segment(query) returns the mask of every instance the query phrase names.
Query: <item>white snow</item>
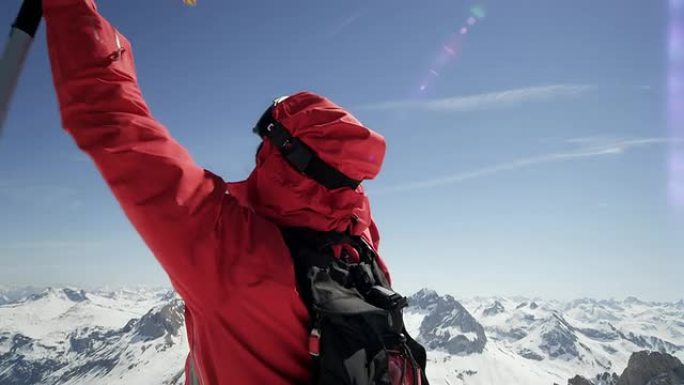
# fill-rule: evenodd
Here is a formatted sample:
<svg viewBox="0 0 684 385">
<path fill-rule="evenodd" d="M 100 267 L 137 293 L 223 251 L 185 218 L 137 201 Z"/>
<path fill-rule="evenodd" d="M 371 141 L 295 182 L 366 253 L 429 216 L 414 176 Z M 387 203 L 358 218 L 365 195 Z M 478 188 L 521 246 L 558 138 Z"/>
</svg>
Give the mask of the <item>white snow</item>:
<svg viewBox="0 0 684 385">
<path fill-rule="evenodd" d="M 420 326 L 423 320 L 427 314 L 426 312 L 412 311 L 410 308 L 404 312 L 403 318 L 405 327 L 407 331 L 413 338 L 419 336 Z"/>
<path fill-rule="evenodd" d="M 62 289 L 48 288 L 35 299 L 29 298 L 17 303 L 0 306 L 0 331 L 9 331 L 22 334 L 33 339 L 39 339 L 51 336 L 58 338 L 64 335 L 64 330 L 71 330 L 85 326 L 92 326 L 106 328 L 121 328 L 131 319 L 141 316 L 155 305 L 160 303 L 159 292 L 119 292 L 107 293 L 107 297 L 99 293 L 87 293 L 85 301 L 76 302 L 68 298 Z"/>
<path fill-rule="evenodd" d="M 589 378 L 606 371 L 621 374 L 632 352 L 646 349 L 633 343 L 641 338 L 649 343 L 660 340 L 670 343 L 662 346 L 684 360 L 684 306 L 664 303 L 650 303 L 634 300 L 615 300 L 601 301 L 586 299 L 567 302 L 498 297 L 480 298 L 459 301 L 484 328 L 488 340 L 482 354 L 453 355 L 440 351 L 430 351 L 428 373 L 432 385 L 519 385 L 539 385 L 564 384 L 577 373 Z M 29 359 L 44 359 L 56 351 L 65 352 L 74 363 L 53 373 L 50 378 L 57 378 L 87 358 L 69 350 L 67 335 L 86 336 L 94 330 L 103 332 L 119 330 L 133 318 L 139 318 L 153 308 L 169 302 L 173 297 L 167 289 L 133 289 L 87 291 L 83 301 L 71 299 L 64 290 L 53 288 L 21 301 L 0 305 L 0 355 L 9 353 L 14 336 L 23 335 L 35 340 L 16 351 Z M 128 337 L 104 341 L 97 349 L 98 354 L 120 354 L 120 361 L 107 373 L 92 372 L 72 378 L 59 385 L 106 385 L 143 384 L 160 385 L 181 384 L 183 367 L 188 349 L 185 332 L 182 328 L 178 335 L 147 342 L 136 341 Z M 410 334 L 420 340 L 420 325 L 431 310 L 407 308 L 404 314 L 405 325 Z M 472 342 L 478 337 L 474 332 L 465 333 L 458 327 L 441 325 L 431 331 L 435 335 L 464 336 Z M 492 306 L 496 300 L 505 308 L 502 313 L 485 316 L 484 311 Z M 574 349 L 577 355 L 568 353 L 567 349 Z"/>
</svg>

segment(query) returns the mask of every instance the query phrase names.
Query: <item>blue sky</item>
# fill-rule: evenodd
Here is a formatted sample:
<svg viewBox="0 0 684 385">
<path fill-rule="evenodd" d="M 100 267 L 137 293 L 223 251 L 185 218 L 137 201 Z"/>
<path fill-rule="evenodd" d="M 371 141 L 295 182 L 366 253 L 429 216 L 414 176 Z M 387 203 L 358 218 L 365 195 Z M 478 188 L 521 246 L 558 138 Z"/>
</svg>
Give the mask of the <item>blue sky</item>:
<svg viewBox="0 0 684 385">
<path fill-rule="evenodd" d="M 408 292 L 426 286 L 461 296 L 484 295 L 521 295 L 567 298 L 584 296 L 672 300 L 684 293 L 684 209 L 667 187 L 678 179 L 669 159 L 684 152 L 682 131 L 668 120 L 668 4 L 664 1 L 585 0 L 546 2 L 495 0 L 480 2 L 434 0 L 429 2 L 354 1 L 320 2 L 232 2 L 201 0 L 194 9 L 175 1 L 99 1 L 99 9 L 133 42 L 141 85 L 152 110 L 201 165 L 231 180 L 245 179 L 252 167 L 258 140 L 249 129 L 272 98 L 304 89 L 316 91 L 349 108 L 358 118 L 388 139 L 388 153 L 381 177 L 366 184 L 383 238 L 381 251 L 389 262 L 398 288 Z M 0 146 L 0 283 L 15 285 L 71 284 L 79 286 L 161 284 L 167 279 L 119 209 L 93 166 L 60 128 L 42 30 L 27 63 Z M 0 25 L 9 25 L 20 1 L 0 2 Z"/>
</svg>

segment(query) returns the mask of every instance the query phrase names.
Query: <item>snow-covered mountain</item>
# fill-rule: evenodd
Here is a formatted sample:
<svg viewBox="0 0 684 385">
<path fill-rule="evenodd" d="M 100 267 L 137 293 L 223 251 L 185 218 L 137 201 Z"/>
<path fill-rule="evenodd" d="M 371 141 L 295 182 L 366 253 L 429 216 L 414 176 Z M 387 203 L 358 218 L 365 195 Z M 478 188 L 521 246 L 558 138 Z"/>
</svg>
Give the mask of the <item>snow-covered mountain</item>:
<svg viewBox="0 0 684 385">
<path fill-rule="evenodd" d="M 448 296 L 440 296 L 433 291 L 423 290 L 409 298 L 412 306 L 408 311 L 412 325 L 420 324 L 419 340 L 436 349 L 430 356 L 432 367 L 430 373 L 433 384 L 461 384 L 478 385 L 501 384 L 566 384 L 568 379 L 578 374 L 588 378 L 614 373 L 621 374 L 633 352 L 648 350 L 672 354 L 680 358 L 684 357 L 684 307 L 681 303 L 646 303 L 630 297 L 623 301 L 584 299 L 566 302 L 503 298 L 476 298 L 458 302 Z M 484 336 L 474 340 L 486 342 L 481 352 L 462 352 L 455 356 L 449 349 L 450 342 L 442 340 L 435 346 L 433 333 L 426 332 L 426 320 L 432 326 L 434 321 L 429 318 L 440 308 L 433 304 L 446 301 L 453 304 L 451 313 L 442 311 L 444 323 L 436 322 L 437 329 L 448 323 L 452 340 L 466 338 L 473 342 L 473 331 L 480 328 L 471 324 L 474 318 L 484 331 Z M 455 317 L 463 321 L 453 325 Z M 468 315 L 462 315 L 464 309 L 468 309 Z"/>
<path fill-rule="evenodd" d="M 0 305 L 7 304 L 28 297 L 29 295 L 36 294 L 42 292 L 45 288 L 27 287 L 20 287 L 12 288 L 8 287 L 0 286 Z"/>
<path fill-rule="evenodd" d="M 476 385 L 509 384 L 540 385 L 565 384 L 576 374 L 594 380 L 595 385 L 610 385 L 625 368 L 633 351 L 652 350 L 684 357 L 684 303 L 651 303 L 632 298 L 621 300 L 602 300 L 584 299 L 568 302 L 533 300 L 517 298 L 476 298 L 459 301 L 448 295 L 442 296 L 431 290 L 422 290 L 410 297 L 410 305 L 405 314 L 407 329 L 429 348 L 429 376 L 433 385 Z M 182 303 L 174 293 L 166 289 L 146 289 L 85 291 L 71 288 L 25 289 L 23 298 L 0 288 L 0 385 L 123 384 L 183 384 L 182 370 L 187 349 L 183 321 Z"/>
<path fill-rule="evenodd" d="M 180 384 L 187 347 L 183 325 L 183 303 L 170 291 L 165 289 L 153 290 L 122 290 L 106 292 L 88 292 L 67 288 L 49 289 L 0 306 L 0 385 L 51 384 Z"/>
</svg>

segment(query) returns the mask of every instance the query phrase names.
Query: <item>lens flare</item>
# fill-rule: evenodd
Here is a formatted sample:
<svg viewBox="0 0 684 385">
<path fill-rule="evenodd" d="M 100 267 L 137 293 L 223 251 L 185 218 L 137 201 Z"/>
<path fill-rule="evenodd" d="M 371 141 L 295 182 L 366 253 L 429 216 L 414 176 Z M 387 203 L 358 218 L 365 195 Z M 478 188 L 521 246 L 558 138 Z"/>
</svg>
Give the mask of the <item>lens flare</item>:
<svg viewBox="0 0 684 385">
<path fill-rule="evenodd" d="M 668 89 L 668 116 L 670 135 L 674 141 L 684 140 L 684 0 L 670 0 L 670 19 L 668 49 L 669 62 Z M 669 189 L 670 202 L 674 207 L 684 208 L 684 150 L 679 142 L 671 147 L 669 170 L 670 174 Z"/>
<path fill-rule="evenodd" d="M 470 10 L 472 15 L 478 19 L 484 19 L 486 15 L 486 9 L 484 5 L 482 4 L 476 4 L 472 6 Z"/>
<path fill-rule="evenodd" d="M 471 34 L 474 29 L 486 15 L 486 10 L 483 4 L 476 4 L 470 7 L 470 12 L 467 18 L 458 27 L 447 42 L 442 45 L 442 48 L 434 60 L 426 75 L 420 83 L 419 90 L 423 95 L 431 86 L 435 80 L 444 72 L 444 68 L 449 64 L 457 60 L 459 56 L 460 50 L 465 39 Z"/>
</svg>

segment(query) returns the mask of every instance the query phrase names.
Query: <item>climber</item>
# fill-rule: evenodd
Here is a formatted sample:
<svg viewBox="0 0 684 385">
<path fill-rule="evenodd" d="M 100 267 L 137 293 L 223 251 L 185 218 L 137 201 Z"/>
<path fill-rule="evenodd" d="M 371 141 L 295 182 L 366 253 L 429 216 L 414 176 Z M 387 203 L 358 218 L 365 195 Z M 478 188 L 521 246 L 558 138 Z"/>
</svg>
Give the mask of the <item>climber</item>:
<svg viewBox="0 0 684 385">
<path fill-rule="evenodd" d="M 97 12 L 94 0 L 43 0 L 50 60 L 63 126 L 80 148 L 91 157 L 131 222 L 167 273 L 174 287 L 186 303 L 186 323 L 190 353 L 186 364 L 187 384 L 289 385 L 310 383 L 312 379 L 312 323 L 308 306 L 298 293 L 293 261 L 282 230 L 301 227 L 321 234 L 336 233 L 362 241 L 369 246 L 368 254 L 377 268 L 373 276 L 389 288 L 389 271 L 377 252 L 379 236 L 362 182 L 374 178 L 381 169 L 386 147 L 382 136 L 364 126 L 347 111 L 324 97 L 304 91 L 277 100 L 269 106 L 254 131 L 263 138 L 253 171 L 244 182 L 226 183 L 218 176 L 196 165 L 187 152 L 150 113 L 138 86 L 130 42 Z M 418 370 L 415 364 L 401 368 L 402 382 L 407 370 Z M 399 362 L 385 359 L 383 368 Z M 383 384 L 389 376 L 372 383 Z M 374 291 L 386 295 L 376 284 Z"/>
</svg>

